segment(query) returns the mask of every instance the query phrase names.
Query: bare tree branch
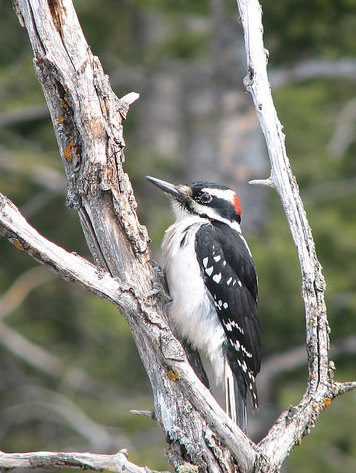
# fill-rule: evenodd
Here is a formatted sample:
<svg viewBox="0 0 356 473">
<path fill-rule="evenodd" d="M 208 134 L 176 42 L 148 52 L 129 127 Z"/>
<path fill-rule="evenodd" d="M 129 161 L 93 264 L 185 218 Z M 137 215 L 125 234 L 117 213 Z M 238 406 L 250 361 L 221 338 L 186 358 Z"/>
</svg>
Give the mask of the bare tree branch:
<svg viewBox="0 0 356 473">
<path fill-rule="evenodd" d="M 15 468 L 22 469 L 39 469 L 68 468 L 84 470 L 100 471 L 105 470 L 116 473 L 159 473 L 146 467 L 139 467 L 128 460 L 126 450 L 122 450 L 114 455 L 83 453 L 55 452 L 57 453 L 47 452 L 13 453 L 9 454 L 0 452 L 0 467 L 2 471 L 7 470 L 11 470 Z"/>
<path fill-rule="evenodd" d="M 310 227 L 300 197 L 296 180 L 291 171 L 286 151 L 283 132 L 273 102 L 266 67 L 268 56 L 263 43 L 263 31 L 261 6 L 257 0 L 237 0 L 244 32 L 247 60 L 248 73 L 244 81 L 245 87 L 251 94 L 260 124 L 265 137 L 271 164 L 271 176 L 267 180 L 279 193 L 298 254 L 302 273 L 302 292 L 305 305 L 306 329 L 306 339 L 309 375 L 307 389 L 298 406 L 292 407 L 281 415 L 265 438 L 260 442 L 261 456 L 257 463 L 262 471 L 277 471 L 281 464 L 297 442 L 309 432 L 319 413 L 340 391 L 340 384 L 333 381 L 333 370 L 328 358 L 329 342 L 329 329 L 324 298 L 325 283 L 317 257 Z M 352 389 L 354 382 L 347 386 Z"/>
<path fill-rule="evenodd" d="M 145 333 L 139 335 L 146 337 L 144 362 L 149 364 L 148 373 L 159 378 L 153 385 L 156 390 L 163 383 L 167 397 L 173 389 L 173 397 L 170 402 L 176 403 L 178 398 L 181 404 L 175 407 L 173 414 L 167 414 L 172 407 L 169 403 L 170 397 L 166 399 L 160 393 L 159 404 L 155 404 L 155 417 L 164 415 L 163 425 L 172 436 L 174 432 L 176 442 L 188 442 L 185 432 L 175 431 L 178 424 L 189 422 L 189 428 L 197 428 L 201 422 L 194 411 L 188 409 L 189 402 L 197 409 L 230 449 L 239 462 L 241 471 L 250 471 L 254 456 L 254 445 L 223 411 L 205 387 L 200 382 L 186 360 L 183 350 L 166 326 L 164 319 L 157 316 L 157 305 L 153 305 L 150 296 L 141 294 L 135 285 L 124 286 L 106 272 L 100 269 L 76 254 L 69 253 L 47 240 L 32 228 L 12 203 L 5 197 L 0 194 L 0 232 L 10 239 L 17 248 L 22 249 L 67 280 L 81 285 L 91 292 L 115 304 L 132 318 L 127 319 L 131 324 L 139 318 L 136 327 L 144 327 Z M 204 422 L 201 427 L 205 429 L 199 444 L 193 444 L 202 455 L 204 443 L 209 441 L 213 446 L 215 441 Z M 153 347 L 161 359 L 157 361 L 153 358 L 146 359 Z M 169 415 L 174 415 L 177 420 L 173 421 Z M 170 373 L 176 373 L 175 381 Z M 185 413 L 182 418 L 181 409 Z M 192 455 L 192 450 L 188 453 Z"/>
<path fill-rule="evenodd" d="M 71 282 L 75 282 L 81 285 L 91 292 L 96 294 L 105 299 L 120 306 L 133 299 L 130 295 L 129 289 L 122 290 L 118 282 L 107 273 L 83 258 L 74 253 L 70 253 L 41 236 L 26 220 L 12 202 L 0 193 L 0 232 L 10 240 L 16 248 L 25 250 L 28 253 L 36 260 L 44 264 L 63 278 Z"/>
<path fill-rule="evenodd" d="M 261 183 L 273 186 L 280 194 L 301 263 L 306 314 L 309 378 L 306 393 L 298 405 L 281 414 L 267 436 L 257 446 L 247 438 L 225 413 L 198 379 L 187 361 L 183 348 L 171 333 L 166 321 L 164 309 L 165 300 L 161 285 L 150 259 L 147 231 L 137 220 L 135 199 L 128 177 L 123 170 L 124 154 L 122 123 L 136 94 L 130 94 L 119 100 L 113 93 L 98 59 L 93 56 L 83 35 L 71 1 L 16 0 L 15 4 L 21 23 L 26 26 L 34 53 L 35 68 L 48 105 L 68 180 L 67 202 L 78 211 L 86 238 L 98 266 L 62 249 L 40 236 L 26 221 L 11 202 L 3 196 L 0 200 L 0 231 L 16 245 L 72 283 L 80 284 L 90 291 L 118 306 L 129 325 L 153 388 L 155 417 L 166 433 L 169 444 L 169 460 L 177 470 L 182 466 L 212 473 L 231 473 L 238 467 L 240 473 L 276 471 L 293 447 L 310 429 L 319 413 L 335 396 L 355 387 L 355 383 L 334 383 L 328 357 L 328 328 L 324 299 L 324 282 L 315 252 L 314 243 L 285 150 L 283 133 L 274 108 L 266 71 L 266 53 L 263 45 L 261 12 L 258 0 L 237 0 L 244 29 L 248 68 L 245 86 L 251 93 L 266 139 L 272 166 L 271 177 Z"/>
<path fill-rule="evenodd" d="M 254 459 L 254 445 L 229 418 L 198 379 L 187 361 L 182 347 L 173 336 L 165 320 L 163 291 L 151 263 L 146 229 L 139 224 L 136 213 L 136 201 L 128 178 L 123 169 L 125 143 L 122 134 L 122 121 L 127 115 L 129 104 L 138 96 L 129 95 L 120 100 L 114 95 L 98 59 L 93 56 L 84 38 L 71 1 L 67 0 L 49 3 L 44 0 L 17 0 L 16 5 L 21 23 L 26 26 L 35 56 L 35 69 L 41 84 L 51 115 L 68 180 L 67 202 L 78 211 L 88 244 L 98 264 L 113 275 L 114 279 L 83 260 L 76 258 L 42 240 L 42 245 L 29 245 L 29 252 L 35 257 L 50 265 L 64 277 L 82 284 L 88 289 L 116 303 L 129 324 L 153 389 L 156 418 L 165 431 L 169 444 L 168 457 L 176 468 L 187 462 L 197 466 L 203 471 L 219 472 L 223 469 L 229 471 L 234 469 L 229 451 L 220 447 L 221 443 L 228 445 L 242 472 L 251 470 Z M 6 232 L 10 238 L 19 239 L 10 232 Z M 39 235 L 30 235 L 38 242 Z"/>
</svg>

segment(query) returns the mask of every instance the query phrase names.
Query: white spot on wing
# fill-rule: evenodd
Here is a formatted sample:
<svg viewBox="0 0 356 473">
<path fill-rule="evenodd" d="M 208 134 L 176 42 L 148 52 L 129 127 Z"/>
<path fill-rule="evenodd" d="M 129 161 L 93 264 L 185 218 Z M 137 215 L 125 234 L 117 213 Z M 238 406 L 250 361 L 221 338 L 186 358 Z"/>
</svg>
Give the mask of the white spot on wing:
<svg viewBox="0 0 356 473">
<path fill-rule="evenodd" d="M 212 279 L 217 283 L 219 283 L 221 279 L 222 276 L 221 273 L 217 273 L 219 274 L 215 274 Z"/>
<path fill-rule="evenodd" d="M 226 303 L 223 303 L 223 308 L 226 309 L 228 308 L 228 303 L 224 302 Z"/>
<path fill-rule="evenodd" d="M 202 260 L 204 268 L 206 268 L 208 264 L 208 257 L 206 257 Z"/>
<path fill-rule="evenodd" d="M 213 270 L 213 266 L 210 267 L 205 269 L 206 274 L 209 276 L 212 274 Z"/>
<path fill-rule="evenodd" d="M 242 344 L 241 347 L 242 350 L 248 358 L 252 358 L 252 354 L 249 352 L 247 350 Z"/>
<path fill-rule="evenodd" d="M 214 256 L 214 260 L 217 262 L 220 261 L 221 257 L 219 254 L 218 256 Z"/>
<path fill-rule="evenodd" d="M 230 321 L 226 323 L 225 326 L 226 330 L 228 331 L 232 331 L 232 325 Z"/>
<path fill-rule="evenodd" d="M 228 321 L 225 325 L 229 331 L 232 331 L 233 329 L 234 328 L 238 330 L 241 334 L 244 334 L 244 332 L 243 328 L 239 326 L 237 322 L 233 320 L 228 320 Z"/>
</svg>

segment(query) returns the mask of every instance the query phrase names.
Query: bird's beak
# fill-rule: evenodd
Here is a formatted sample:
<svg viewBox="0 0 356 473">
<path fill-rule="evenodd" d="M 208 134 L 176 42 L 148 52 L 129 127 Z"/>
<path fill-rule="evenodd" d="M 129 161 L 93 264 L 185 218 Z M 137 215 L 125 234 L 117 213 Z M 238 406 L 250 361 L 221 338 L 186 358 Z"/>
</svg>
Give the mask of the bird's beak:
<svg viewBox="0 0 356 473">
<path fill-rule="evenodd" d="M 155 185 L 166 193 L 168 194 L 178 201 L 183 203 L 191 200 L 192 196 L 192 192 L 189 186 L 181 185 L 174 185 L 165 181 L 150 176 L 146 176 L 146 179 L 153 183 Z"/>
</svg>

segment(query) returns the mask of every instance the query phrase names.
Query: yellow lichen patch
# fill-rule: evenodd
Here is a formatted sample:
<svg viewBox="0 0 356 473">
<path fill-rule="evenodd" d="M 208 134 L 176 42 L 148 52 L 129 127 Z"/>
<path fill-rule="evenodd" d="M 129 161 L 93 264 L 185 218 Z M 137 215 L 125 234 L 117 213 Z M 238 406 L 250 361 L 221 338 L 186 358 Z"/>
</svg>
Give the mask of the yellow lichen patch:
<svg viewBox="0 0 356 473">
<path fill-rule="evenodd" d="M 319 407 L 318 403 L 314 403 L 313 406 L 313 407 L 315 410 L 319 408 Z"/>
<path fill-rule="evenodd" d="M 23 245 L 19 240 L 15 239 L 16 240 L 12 240 L 14 241 L 12 242 L 15 247 L 19 249 L 20 249 L 24 246 Z"/>
<path fill-rule="evenodd" d="M 68 147 L 63 150 L 64 155 L 67 161 L 71 162 L 73 158 L 72 149 L 73 147 L 75 153 L 76 143 L 75 144 L 74 140 L 71 140 L 68 146 Z"/>
<path fill-rule="evenodd" d="M 180 379 L 180 377 L 179 372 L 176 370 L 170 371 L 172 370 L 169 370 L 166 372 L 169 379 L 173 381 L 178 381 L 176 380 Z"/>
<path fill-rule="evenodd" d="M 66 117 L 63 115 L 58 115 L 57 120 L 57 125 L 63 124 L 66 120 Z"/>
<path fill-rule="evenodd" d="M 332 399 L 330 398 L 326 398 L 323 403 L 323 409 L 328 408 L 331 403 Z"/>
<path fill-rule="evenodd" d="M 63 153 L 67 161 L 71 162 L 73 158 L 72 159 L 72 154 L 71 147 L 69 146 L 63 150 Z"/>
</svg>

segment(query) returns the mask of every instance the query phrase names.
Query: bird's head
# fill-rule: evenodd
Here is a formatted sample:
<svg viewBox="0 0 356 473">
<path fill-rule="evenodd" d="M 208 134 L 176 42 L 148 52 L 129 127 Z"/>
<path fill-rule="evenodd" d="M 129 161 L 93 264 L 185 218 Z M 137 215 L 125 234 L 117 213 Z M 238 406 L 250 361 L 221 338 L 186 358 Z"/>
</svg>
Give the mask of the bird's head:
<svg viewBox="0 0 356 473">
<path fill-rule="evenodd" d="M 204 181 L 193 182 L 191 185 L 175 185 L 159 179 L 148 176 L 145 177 L 171 197 L 173 203 L 173 207 L 178 218 L 190 214 L 197 215 L 203 218 L 240 223 L 241 217 L 241 210 L 239 200 L 235 192 L 226 186 Z"/>
</svg>

